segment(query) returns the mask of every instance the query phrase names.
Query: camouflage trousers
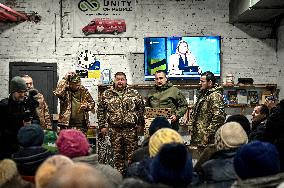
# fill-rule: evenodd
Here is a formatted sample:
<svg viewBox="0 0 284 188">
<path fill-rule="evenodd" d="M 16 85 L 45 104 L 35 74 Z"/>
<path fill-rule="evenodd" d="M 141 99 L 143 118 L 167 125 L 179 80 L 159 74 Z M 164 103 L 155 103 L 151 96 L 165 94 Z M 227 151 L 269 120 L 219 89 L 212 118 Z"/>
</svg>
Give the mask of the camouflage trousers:
<svg viewBox="0 0 284 188">
<path fill-rule="evenodd" d="M 110 139 L 114 154 L 114 167 L 123 174 L 125 174 L 126 168 L 132 158 L 133 153 L 137 148 L 138 150 L 138 142 L 137 129 L 138 128 L 135 127 L 131 128 L 112 128 L 112 134 Z"/>
</svg>

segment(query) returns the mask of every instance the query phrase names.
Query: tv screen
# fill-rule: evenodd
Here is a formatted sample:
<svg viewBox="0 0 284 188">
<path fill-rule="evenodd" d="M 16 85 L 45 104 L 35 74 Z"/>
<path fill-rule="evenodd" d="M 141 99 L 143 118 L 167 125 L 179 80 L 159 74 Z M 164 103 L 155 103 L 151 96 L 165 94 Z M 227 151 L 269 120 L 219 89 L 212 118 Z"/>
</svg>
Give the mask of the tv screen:
<svg viewBox="0 0 284 188">
<path fill-rule="evenodd" d="M 220 71 L 221 67 L 220 60 L 220 44 L 221 36 L 186 36 L 184 37 L 150 37 L 144 38 L 144 70 L 145 80 L 153 80 L 155 72 L 159 70 L 165 71 L 169 79 L 176 80 L 180 79 L 185 80 L 199 80 L 202 72 L 209 71 L 213 72 L 216 77 L 220 79 Z"/>
</svg>

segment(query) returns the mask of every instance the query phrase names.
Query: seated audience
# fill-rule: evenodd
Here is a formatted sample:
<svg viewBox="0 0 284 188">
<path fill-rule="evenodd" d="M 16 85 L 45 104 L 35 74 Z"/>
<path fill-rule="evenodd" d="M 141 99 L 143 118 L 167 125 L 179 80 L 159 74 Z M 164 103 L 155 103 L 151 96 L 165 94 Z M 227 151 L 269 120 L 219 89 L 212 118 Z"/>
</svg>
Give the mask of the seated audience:
<svg viewBox="0 0 284 188">
<path fill-rule="evenodd" d="M 267 106 L 263 104 L 260 105 L 255 107 L 251 115 L 252 115 L 252 130 L 249 136 L 249 140 L 251 141 L 254 140 L 258 140 L 262 141 L 264 140 L 264 136 L 266 127 L 266 121 L 269 116 L 269 110 Z"/>
<path fill-rule="evenodd" d="M 230 187 L 237 178 L 234 168 L 233 164 L 233 160 L 237 150 L 240 146 L 248 142 L 248 138 L 246 133 L 240 124 L 236 122 L 230 122 L 226 123 L 218 129 L 215 135 L 215 142 L 216 152 L 211 156 L 210 160 L 206 161 L 201 167 L 201 172 L 200 179 L 207 185 L 211 187 L 221 188 Z"/>
<path fill-rule="evenodd" d="M 149 137 L 145 137 L 144 141 L 142 143 L 142 147 L 134 151 L 132 158 L 132 163 L 134 162 L 138 162 L 148 157 L 149 157 L 149 142 L 150 136 L 151 136 L 158 130 L 162 128 L 172 128 L 171 124 L 169 122 L 166 118 L 167 117 L 161 116 L 157 116 L 151 123 L 149 129 Z"/>
<path fill-rule="evenodd" d="M 203 152 L 199 158 L 195 166 L 194 165 L 195 172 L 196 170 L 199 174 L 202 169 L 201 170 L 201 165 L 203 164 L 210 159 L 213 154 L 214 153 L 216 152 L 216 148 L 214 144 L 213 145 L 209 145 L 205 148 Z M 247 135 L 248 137 L 251 131 L 251 127 L 250 122 L 247 118 L 246 116 L 239 114 L 229 116 L 226 120 L 225 123 L 232 122 L 236 122 L 240 124 L 245 131 Z"/>
<path fill-rule="evenodd" d="M 80 130 L 72 129 L 68 129 L 64 130 L 61 130 L 58 138 L 56 142 L 57 147 L 58 145 L 58 150 L 60 154 L 70 157 L 75 162 L 82 162 L 87 163 L 92 166 L 98 170 L 105 176 L 109 178 L 109 181 L 113 184 L 111 185 L 118 186 L 122 181 L 122 176 L 120 172 L 109 165 L 99 164 L 98 161 L 98 155 L 96 154 L 90 154 L 90 150 L 89 143 L 86 136 Z"/>
<path fill-rule="evenodd" d="M 279 174 L 280 170 L 280 164 L 278 151 L 274 145 L 267 142 L 262 142 L 256 140 L 244 145 L 240 147 L 235 156 L 234 161 L 234 167 L 237 174 L 240 179 L 233 184 L 232 187 L 265 187 L 269 188 L 271 187 L 275 187 L 279 184 L 284 180 L 284 173 Z"/>
<path fill-rule="evenodd" d="M 61 155 L 54 155 L 45 160 L 40 166 L 37 171 L 35 177 L 35 183 L 37 188 L 45 188 L 52 178 L 56 172 L 60 169 L 65 167 L 69 165 L 73 165 L 74 164 L 72 160 L 69 158 L 65 156 Z"/>
<path fill-rule="evenodd" d="M 3 188 L 33 188 L 35 187 L 34 184 L 33 184 L 22 179 L 21 175 L 19 173 L 15 162 L 10 159 L 4 159 L 0 161 L 0 187 Z"/>
<path fill-rule="evenodd" d="M 26 176 L 34 176 L 37 169 L 43 161 L 52 155 L 54 154 L 52 153 L 43 147 L 42 147 L 44 139 L 44 133 L 40 125 L 36 124 L 30 124 L 32 125 L 27 125 L 20 128 L 17 137 L 20 148 L 17 152 L 12 155 L 12 158 L 16 163 L 20 174 Z"/>
<path fill-rule="evenodd" d="M 130 177 L 139 178 L 143 180 L 148 182 L 152 182 L 152 178 L 150 174 L 150 165 L 152 161 L 152 158 L 158 153 L 160 149 L 164 144 L 171 143 L 183 143 L 183 139 L 180 134 L 176 131 L 170 128 L 162 128 L 157 131 L 150 137 L 149 144 L 149 152 L 150 158 L 146 158 L 143 160 L 139 162 L 133 163 L 128 167 L 126 177 Z"/>
</svg>

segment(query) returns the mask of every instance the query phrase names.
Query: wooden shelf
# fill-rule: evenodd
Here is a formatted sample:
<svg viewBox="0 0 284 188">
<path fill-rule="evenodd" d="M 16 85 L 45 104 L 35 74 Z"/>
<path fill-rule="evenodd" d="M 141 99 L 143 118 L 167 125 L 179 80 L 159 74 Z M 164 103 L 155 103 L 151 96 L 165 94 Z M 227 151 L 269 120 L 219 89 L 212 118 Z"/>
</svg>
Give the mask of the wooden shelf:
<svg viewBox="0 0 284 188">
<path fill-rule="evenodd" d="M 224 89 L 245 89 L 252 88 L 250 89 L 257 88 L 271 90 L 276 90 L 277 86 L 277 84 L 255 84 L 251 85 L 231 85 L 233 86 L 226 85 L 222 85 Z"/>
<path fill-rule="evenodd" d="M 259 105 L 261 104 L 226 104 L 226 107 L 231 108 L 239 108 L 254 107 Z"/>
<path fill-rule="evenodd" d="M 198 84 L 172 84 L 176 87 L 182 89 L 199 89 L 200 87 L 200 85 Z M 134 84 L 132 85 L 128 85 L 128 87 L 136 89 L 152 89 L 154 88 L 154 84 Z M 113 85 L 98 85 L 99 88 L 105 88 L 103 89 L 109 88 Z"/>
</svg>

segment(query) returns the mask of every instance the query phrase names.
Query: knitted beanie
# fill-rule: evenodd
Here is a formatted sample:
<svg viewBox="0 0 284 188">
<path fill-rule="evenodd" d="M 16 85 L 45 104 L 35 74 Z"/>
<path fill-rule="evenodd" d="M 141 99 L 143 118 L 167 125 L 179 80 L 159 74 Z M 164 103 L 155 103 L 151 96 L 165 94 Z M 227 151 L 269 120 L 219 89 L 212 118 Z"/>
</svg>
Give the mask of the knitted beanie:
<svg viewBox="0 0 284 188">
<path fill-rule="evenodd" d="M 280 172 L 280 163 L 279 156 L 278 152 L 276 148 L 273 144 L 266 142 L 257 141 L 253 141 L 240 147 L 236 154 L 235 158 L 234 159 L 234 167 L 237 174 L 241 179 L 250 179 L 252 178 L 268 176 L 276 174 Z"/>
<path fill-rule="evenodd" d="M 27 125 L 22 127 L 19 129 L 17 137 L 20 146 L 24 147 L 40 146 L 43 144 L 44 138 L 44 133 L 40 125 L 36 124 L 30 124 L 32 125 Z"/>
<path fill-rule="evenodd" d="M 80 131 L 79 130 L 71 129 L 60 130 L 59 136 L 56 142 L 57 147 L 60 154 L 67 156 L 71 158 L 75 157 L 84 156 L 88 155 L 89 147 L 89 143 L 86 136 Z"/>
<path fill-rule="evenodd" d="M 233 148 L 237 148 L 244 144 L 245 144 L 248 142 L 248 138 L 246 133 L 240 124 L 236 122 L 229 122 L 227 123 L 226 123 L 219 128 L 215 134 L 215 144 L 218 151 L 221 150 L 227 150 Z"/>
<path fill-rule="evenodd" d="M 161 149 L 158 153 L 153 159 L 153 161 L 150 167 L 150 172 L 154 183 L 161 183 L 175 187 L 185 187 L 190 184 L 192 177 L 193 167 L 191 154 L 188 151 L 185 145 L 174 143 L 169 144 L 164 144 Z"/>
<path fill-rule="evenodd" d="M 151 123 L 149 129 L 149 133 L 150 137 L 152 135 L 158 130 L 162 128 L 172 128 L 171 124 L 169 122 L 166 118 L 167 117 L 161 116 L 157 116 Z"/>
<path fill-rule="evenodd" d="M 158 152 L 162 146 L 163 145 L 167 143 L 183 143 L 183 139 L 180 134 L 176 131 L 172 129 L 168 128 L 162 128 L 157 131 L 150 137 L 149 144 L 149 149 L 150 157 L 154 157 Z"/>
<path fill-rule="evenodd" d="M 13 77 L 10 83 L 10 89 L 11 93 L 17 92 L 18 91 L 27 90 L 27 86 L 25 80 L 22 78 L 18 76 L 14 76 L 16 77 Z"/>
</svg>

